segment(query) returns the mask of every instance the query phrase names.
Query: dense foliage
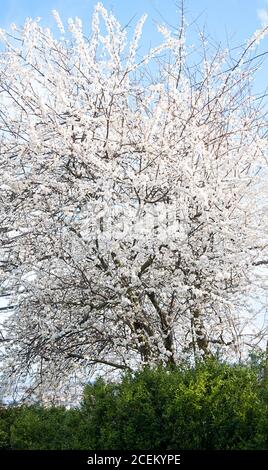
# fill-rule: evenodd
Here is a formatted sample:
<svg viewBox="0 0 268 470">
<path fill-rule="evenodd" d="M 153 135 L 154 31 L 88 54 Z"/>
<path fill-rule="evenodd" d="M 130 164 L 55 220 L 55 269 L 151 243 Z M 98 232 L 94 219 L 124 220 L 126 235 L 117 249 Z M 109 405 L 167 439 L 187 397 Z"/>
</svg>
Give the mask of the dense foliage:
<svg viewBox="0 0 268 470">
<path fill-rule="evenodd" d="M 94 383 L 86 386 L 83 401 L 79 409 L 47 408 L 36 406 L 2 409 L 0 416 L 0 436 L 2 448 L 23 449 L 78 449 L 153 450 L 198 449 L 268 449 L 268 385 L 263 376 L 263 371 L 260 366 L 248 365 L 227 365 L 212 361 L 198 365 L 194 368 L 188 367 L 168 369 L 158 368 L 153 370 L 148 368 L 134 375 L 125 375 L 119 383 L 108 383 L 100 379 Z"/>
</svg>

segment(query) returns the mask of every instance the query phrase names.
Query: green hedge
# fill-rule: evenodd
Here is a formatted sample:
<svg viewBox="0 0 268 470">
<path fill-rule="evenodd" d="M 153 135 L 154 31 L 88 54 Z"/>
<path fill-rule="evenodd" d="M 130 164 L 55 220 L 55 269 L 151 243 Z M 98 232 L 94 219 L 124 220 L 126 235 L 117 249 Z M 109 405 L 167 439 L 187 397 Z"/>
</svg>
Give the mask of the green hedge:
<svg viewBox="0 0 268 470">
<path fill-rule="evenodd" d="M 80 437 L 78 431 L 81 421 L 81 415 L 79 410 L 65 410 L 63 407 L 43 408 L 39 406 L 23 406 L 15 408 L 4 408 L 0 410 L 0 448 L 5 449 L 26 449 L 39 450 L 70 449 L 78 449 L 80 446 Z"/>
<path fill-rule="evenodd" d="M 85 388 L 83 401 L 79 409 L 67 410 L 63 408 L 22 407 L 2 410 L 0 416 L 0 441 L 2 448 L 23 449 L 73 449 L 156 450 L 201 449 L 268 449 L 268 384 L 263 380 L 261 367 L 253 365 L 227 365 L 212 360 L 194 367 L 179 367 L 169 370 L 162 368 L 152 369 L 148 368 L 134 375 L 125 375 L 119 383 L 108 383 L 100 379 Z"/>
</svg>

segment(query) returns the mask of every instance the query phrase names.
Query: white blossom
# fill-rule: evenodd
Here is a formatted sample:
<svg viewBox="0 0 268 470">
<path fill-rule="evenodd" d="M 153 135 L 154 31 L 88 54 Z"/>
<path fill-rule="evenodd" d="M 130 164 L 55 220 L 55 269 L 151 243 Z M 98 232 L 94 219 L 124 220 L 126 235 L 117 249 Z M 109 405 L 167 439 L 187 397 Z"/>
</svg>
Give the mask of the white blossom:
<svg viewBox="0 0 268 470">
<path fill-rule="evenodd" d="M 117 369 L 134 369 L 144 364 L 174 363 L 186 358 L 207 357 L 221 351 L 222 355 L 241 354 L 247 346 L 255 347 L 264 336 L 266 327 L 255 321 L 263 312 L 264 290 L 267 286 L 268 243 L 267 204 L 267 121 L 249 89 L 253 71 L 247 62 L 252 47 L 266 32 L 256 32 L 230 71 L 228 53 L 208 51 L 202 64 L 193 65 L 192 50 L 185 42 L 183 31 L 179 39 L 164 27 L 159 28 L 165 40 L 141 58 L 139 54 L 139 43 L 145 16 L 138 22 L 132 39 L 128 43 L 125 28 L 98 3 L 93 14 L 91 35 L 87 38 L 79 19 L 70 19 L 67 33 L 57 12 L 53 12 L 61 34 L 61 38 L 29 18 L 22 29 L 16 28 L 17 41 L 1 30 L 0 75 L 0 176 L 1 180 L 0 193 L 0 280 L 2 289 L 12 293 L 10 306 L 14 306 L 4 325 L 4 353 L 5 381 L 15 390 L 19 381 L 28 384 L 24 393 L 34 393 L 48 401 L 66 398 L 94 374 Z M 160 66 L 151 79 L 147 63 Z"/>
</svg>

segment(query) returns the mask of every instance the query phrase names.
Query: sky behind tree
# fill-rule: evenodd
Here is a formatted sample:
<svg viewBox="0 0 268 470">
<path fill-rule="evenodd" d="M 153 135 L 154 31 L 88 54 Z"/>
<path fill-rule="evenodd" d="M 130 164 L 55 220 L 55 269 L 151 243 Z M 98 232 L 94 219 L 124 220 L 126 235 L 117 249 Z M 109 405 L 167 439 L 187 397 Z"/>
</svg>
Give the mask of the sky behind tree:
<svg viewBox="0 0 268 470">
<path fill-rule="evenodd" d="M 217 0 L 185 0 L 185 10 L 188 22 L 195 21 L 198 17 L 201 24 L 206 23 L 211 35 L 218 40 L 224 40 L 227 36 L 238 41 L 245 40 L 260 24 L 260 17 L 267 20 L 268 0 L 227 0 L 223 1 Z M 51 22 L 51 9 L 57 9 L 64 19 L 73 16 L 80 16 L 85 22 L 89 20 L 92 9 L 97 2 L 96 0 L 45 0 L 1 0 L 0 23 L 1 27 L 7 27 L 11 22 L 22 23 L 27 16 L 35 17 L 40 16 L 46 24 Z M 139 16 L 145 12 L 149 14 L 147 33 L 152 28 L 153 22 L 166 20 L 175 26 L 179 19 L 178 6 L 179 0 L 103 0 L 103 5 L 114 12 L 121 21 L 126 23 L 135 15 Z M 152 36 L 155 31 L 151 30 Z"/>
<path fill-rule="evenodd" d="M 184 0 L 185 14 L 187 23 L 191 25 L 198 24 L 201 28 L 205 25 L 205 30 L 215 42 L 232 48 L 243 44 L 261 24 L 268 23 L 268 0 Z M 0 27 L 8 28 L 12 22 L 22 26 L 26 17 L 41 17 L 41 23 L 52 28 L 56 25 L 51 12 L 55 8 L 65 22 L 70 17 L 79 16 L 83 21 L 86 33 L 88 32 L 92 11 L 98 0 L 0 0 Z M 179 0 L 102 0 L 103 6 L 112 11 L 122 24 L 131 28 L 142 14 L 147 13 L 148 17 L 144 28 L 142 45 L 146 49 L 160 42 L 161 38 L 157 32 L 156 23 L 167 22 L 175 28 L 180 24 Z M 263 66 L 256 76 L 254 84 L 254 91 L 261 94 L 268 85 L 267 81 L 268 71 L 268 53 L 264 58 Z M 195 25 L 188 31 L 188 41 L 195 43 Z M 268 37 L 260 46 L 258 53 L 268 52 Z"/>
</svg>

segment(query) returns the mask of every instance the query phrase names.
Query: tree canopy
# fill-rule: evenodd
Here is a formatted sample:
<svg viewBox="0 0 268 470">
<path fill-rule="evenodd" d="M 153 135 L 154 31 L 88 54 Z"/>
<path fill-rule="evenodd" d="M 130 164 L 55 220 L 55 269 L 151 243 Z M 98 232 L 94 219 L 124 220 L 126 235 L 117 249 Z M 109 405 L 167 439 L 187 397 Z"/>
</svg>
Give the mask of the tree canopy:
<svg viewBox="0 0 268 470">
<path fill-rule="evenodd" d="M 1 268 L 0 275 L 2 290 L 11 294 L 10 311 L 3 333 L 5 382 L 10 381 L 13 389 L 24 380 L 29 393 L 39 390 L 48 393 L 74 381 L 81 382 L 96 370 L 133 369 L 145 364 L 174 364 L 185 358 L 209 357 L 219 353 L 240 355 L 247 345 L 255 348 L 264 334 L 261 324 L 254 322 L 267 276 L 267 209 L 264 202 L 267 195 L 267 119 L 262 103 L 251 92 L 256 63 L 254 56 L 257 44 L 267 32 L 267 28 L 257 31 L 235 58 L 232 52 L 209 46 L 205 35 L 200 33 L 200 46 L 194 51 L 187 43 L 184 22 L 175 32 L 162 25 L 157 26 L 163 37 L 162 44 L 140 57 L 139 47 L 145 16 L 140 19 L 129 41 L 126 29 L 98 3 L 94 10 L 90 35 L 85 35 L 80 19 L 69 20 L 67 32 L 57 12 L 53 12 L 59 28 L 58 35 L 29 18 L 21 29 L 14 25 L 11 32 L 1 31 L 2 49 L 0 55 L 0 164 Z"/>
</svg>

